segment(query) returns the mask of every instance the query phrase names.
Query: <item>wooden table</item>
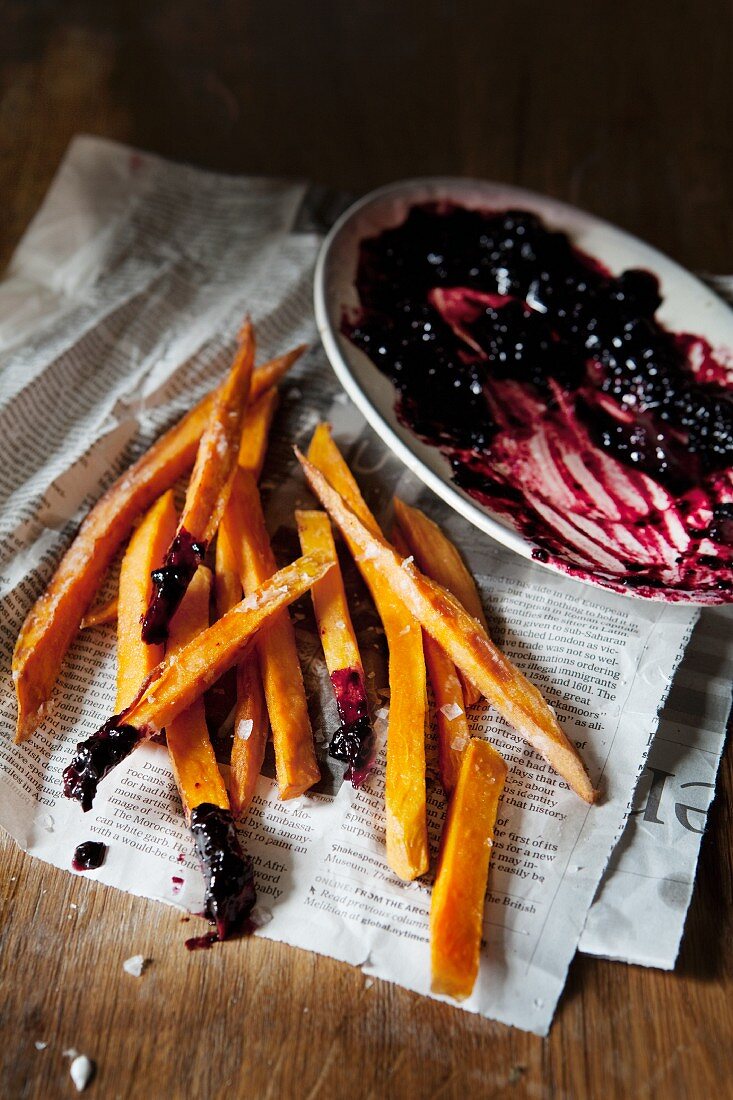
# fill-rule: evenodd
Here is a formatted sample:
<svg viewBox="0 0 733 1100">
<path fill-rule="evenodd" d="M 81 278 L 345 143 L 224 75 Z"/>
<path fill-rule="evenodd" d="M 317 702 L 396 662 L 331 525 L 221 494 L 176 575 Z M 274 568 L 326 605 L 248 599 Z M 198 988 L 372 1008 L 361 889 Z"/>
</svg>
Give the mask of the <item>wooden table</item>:
<svg viewBox="0 0 733 1100">
<path fill-rule="evenodd" d="M 198 164 L 239 172 L 298 175 L 355 192 L 409 174 L 452 173 L 499 179 L 535 188 L 590 209 L 643 236 L 690 267 L 720 272 L 733 270 L 733 130 L 731 86 L 732 9 L 720 0 L 700 5 L 628 2 L 609 4 L 452 3 L 448 0 L 290 3 L 279 0 L 158 1 L 12 0 L 0 4 L 0 264 L 5 262 L 38 205 L 71 136 L 80 131 L 99 133 Z M 673 975 L 583 958 L 575 959 L 550 1037 L 545 1041 L 431 1002 L 326 959 L 256 939 L 187 958 L 171 948 L 184 933 L 176 912 L 84 881 L 27 858 L 7 838 L 2 841 L 0 960 L 0 1095 L 9 1099 L 73 1095 L 63 1050 L 72 1045 L 96 1058 L 100 1070 L 89 1095 L 101 1097 L 345 1097 L 688 1097 L 732 1095 L 733 983 L 731 804 L 733 754 L 728 751 L 703 848 L 698 881 L 678 969 Z M 121 973 L 121 960 L 140 951 L 155 962 L 139 982 Z"/>
</svg>

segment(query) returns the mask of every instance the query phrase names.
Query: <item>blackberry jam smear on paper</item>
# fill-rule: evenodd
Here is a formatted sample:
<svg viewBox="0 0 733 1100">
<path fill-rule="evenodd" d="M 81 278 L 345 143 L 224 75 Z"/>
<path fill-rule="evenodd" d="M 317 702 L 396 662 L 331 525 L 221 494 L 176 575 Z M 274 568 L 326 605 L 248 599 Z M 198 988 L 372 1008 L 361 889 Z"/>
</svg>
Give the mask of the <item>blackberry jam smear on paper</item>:
<svg viewBox="0 0 733 1100">
<path fill-rule="evenodd" d="M 628 270 L 616 276 L 524 209 L 491 213 L 443 203 L 412 206 L 402 224 L 361 242 L 356 283 L 360 304 L 358 315 L 343 319 L 343 331 L 396 386 L 398 420 L 449 460 L 454 483 L 535 543 L 534 558 L 616 590 L 669 599 L 724 603 L 733 599 L 733 363 L 720 360 L 702 337 L 669 332 L 655 317 L 661 301 L 657 278 L 645 270 Z"/>
</svg>

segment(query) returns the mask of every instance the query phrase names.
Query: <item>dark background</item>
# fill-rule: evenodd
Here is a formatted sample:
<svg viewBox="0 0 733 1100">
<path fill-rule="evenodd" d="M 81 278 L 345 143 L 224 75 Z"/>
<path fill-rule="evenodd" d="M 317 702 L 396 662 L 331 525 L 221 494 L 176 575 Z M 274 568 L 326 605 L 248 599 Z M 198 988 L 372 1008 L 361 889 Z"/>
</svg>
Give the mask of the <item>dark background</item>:
<svg viewBox="0 0 733 1100">
<path fill-rule="evenodd" d="M 596 212 L 651 241 L 691 267 L 715 271 L 731 268 L 733 155 L 733 10 L 728 0 L 614 0 L 610 2 L 452 2 L 448 0 L 302 0 L 13 0 L 0 4 L 0 186 L 5 254 L 38 203 L 71 136 L 80 130 L 107 135 L 162 154 L 226 171 L 297 176 L 356 192 L 409 175 L 454 173 L 512 182 L 551 194 Z"/>
<path fill-rule="evenodd" d="M 723 0 L 480 3 L 398 0 L 236 0 L 0 0 L 0 269 L 40 203 L 71 137 L 81 131 L 108 136 L 174 158 L 230 172 L 297 176 L 356 194 L 386 181 L 421 174 L 462 174 L 517 183 L 582 206 L 645 238 L 692 269 L 733 273 L 733 6 Z M 99 1057 L 100 1075 L 89 1096 L 183 1096 L 441 1098 L 475 1096 L 584 1098 L 730 1096 L 733 969 L 731 751 L 723 762 L 680 961 L 674 975 L 582 958 L 575 959 L 551 1035 L 545 1042 L 377 981 L 369 990 L 360 971 L 258 939 L 184 959 L 178 950 L 183 928 L 173 910 L 84 882 L 28 858 L 0 837 L 0 1063 L 12 1097 L 68 1096 L 72 1088 L 61 1051 L 72 1044 Z M 131 946 L 156 960 L 141 984 L 118 975 Z M 36 1052 L 34 1038 L 49 1039 L 49 1050 Z"/>
</svg>

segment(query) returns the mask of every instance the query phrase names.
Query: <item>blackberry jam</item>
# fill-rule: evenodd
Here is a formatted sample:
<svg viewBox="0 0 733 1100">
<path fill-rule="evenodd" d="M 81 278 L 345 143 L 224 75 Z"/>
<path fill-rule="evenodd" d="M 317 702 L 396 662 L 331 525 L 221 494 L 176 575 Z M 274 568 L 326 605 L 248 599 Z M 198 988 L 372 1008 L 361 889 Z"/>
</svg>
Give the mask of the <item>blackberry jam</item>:
<svg viewBox="0 0 733 1100">
<path fill-rule="evenodd" d="M 230 811 L 209 803 L 202 803 L 191 811 L 190 826 L 204 874 L 206 888 L 204 910 L 205 915 L 216 924 L 216 938 L 223 940 L 233 931 L 239 930 L 249 915 L 256 901 L 252 860 L 242 851 Z"/>
<path fill-rule="evenodd" d="M 190 533 L 184 528 L 175 536 L 162 567 L 152 572 L 153 592 L 142 625 L 142 641 L 147 644 L 161 644 L 167 640 L 169 623 L 180 604 L 197 569 L 205 557 L 206 546 L 194 540 Z"/>
<path fill-rule="evenodd" d="M 713 602 L 731 600 L 733 525 L 715 518 L 733 501 L 733 394 L 729 386 L 730 365 L 719 360 L 702 337 L 669 332 L 656 316 L 662 301 L 658 279 L 646 270 L 627 270 L 616 276 L 531 212 L 470 210 L 447 203 L 412 206 L 402 224 L 361 241 L 356 281 L 360 306 L 355 316 L 343 317 L 343 331 L 395 385 L 399 421 L 446 456 L 455 485 L 511 524 L 535 544 L 534 556 L 579 577 L 591 576 L 615 590 Z"/>
<path fill-rule="evenodd" d="M 98 841 L 88 841 L 82 843 L 76 847 L 72 860 L 72 868 L 80 872 L 99 868 L 104 862 L 107 851 L 107 845 Z"/>
<path fill-rule="evenodd" d="M 120 715 L 114 715 L 93 735 L 77 745 L 72 761 L 63 772 L 65 796 L 78 801 L 85 812 L 91 808 L 100 781 L 122 760 L 129 754 L 143 737 L 141 731 L 131 725 L 119 724 Z"/>
<path fill-rule="evenodd" d="M 335 732 L 329 745 L 329 753 L 333 758 L 348 763 L 346 777 L 357 787 L 363 784 L 371 769 L 374 758 L 375 739 L 368 711 L 366 691 L 362 672 L 357 668 L 345 668 L 334 671 L 330 676 L 342 724 Z"/>
</svg>

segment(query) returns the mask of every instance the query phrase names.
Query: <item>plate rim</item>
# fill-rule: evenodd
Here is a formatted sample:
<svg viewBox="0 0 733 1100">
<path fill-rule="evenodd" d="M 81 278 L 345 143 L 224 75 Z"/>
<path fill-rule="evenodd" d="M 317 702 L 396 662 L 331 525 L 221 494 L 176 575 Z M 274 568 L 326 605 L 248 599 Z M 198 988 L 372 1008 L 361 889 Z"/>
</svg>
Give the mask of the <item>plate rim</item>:
<svg viewBox="0 0 733 1100">
<path fill-rule="evenodd" d="M 730 312 L 730 305 L 695 274 L 654 246 L 603 218 L 551 196 L 503 182 L 458 176 L 425 176 L 396 181 L 372 190 L 355 201 L 338 217 L 321 244 L 314 268 L 313 293 L 316 327 L 330 365 L 346 392 L 373 429 L 378 431 L 386 444 L 405 466 L 453 510 L 496 542 L 556 576 L 560 576 L 586 586 L 628 598 L 667 605 L 708 606 L 713 602 L 724 605 L 733 601 L 697 598 L 688 590 L 679 590 L 679 599 L 646 595 L 589 577 L 580 577 L 551 563 L 534 557 L 533 551 L 539 548 L 536 543 L 495 519 L 474 502 L 464 498 L 451 483 L 434 471 L 399 436 L 357 381 L 340 344 L 341 336 L 330 320 L 327 287 L 327 271 L 334 247 L 343 232 L 365 209 L 391 196 L 404 196 L 413 190 L 429 187 L 467 189 L 497 188 L 541 206 L 549 204 L 561 214 L 566 211 L 576 218 L 580 216 L 594 226 L 608 231 L 628 245 L 660 257 L 685 279 L 691 279 L 717 303 Z"/>
</svg>

